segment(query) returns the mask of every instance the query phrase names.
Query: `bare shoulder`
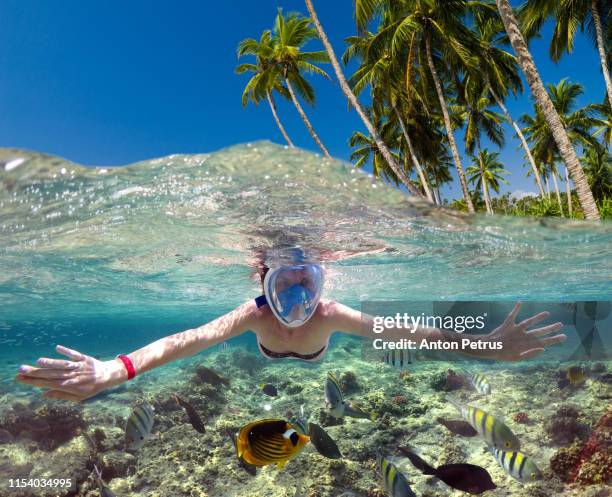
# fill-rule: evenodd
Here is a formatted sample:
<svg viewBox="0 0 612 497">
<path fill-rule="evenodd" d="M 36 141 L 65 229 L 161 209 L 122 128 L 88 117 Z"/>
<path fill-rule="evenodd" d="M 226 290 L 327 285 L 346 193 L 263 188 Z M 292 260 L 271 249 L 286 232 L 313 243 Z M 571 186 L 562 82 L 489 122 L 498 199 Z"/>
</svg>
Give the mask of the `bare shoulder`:
<svg viewBox="0 0 612 497">
<path fill-rule="evenodd" d="M 332 300 L 322 299 L 317 310 L 317 312 L 336 331 L 342 331 L 350 333 L 355 333 L 356 331 L 361 329 L 361 312 L 338 302 Z"/>
</svg>

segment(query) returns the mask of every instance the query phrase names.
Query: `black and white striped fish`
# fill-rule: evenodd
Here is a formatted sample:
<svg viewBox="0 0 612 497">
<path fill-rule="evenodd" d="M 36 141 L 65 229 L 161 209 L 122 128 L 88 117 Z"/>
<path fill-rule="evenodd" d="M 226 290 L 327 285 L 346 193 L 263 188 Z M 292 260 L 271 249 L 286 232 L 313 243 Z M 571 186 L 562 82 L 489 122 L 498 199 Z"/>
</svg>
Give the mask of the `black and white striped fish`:
<svg viewBox="0 0 612 497">
<path fill-rule="evenodd" d="M 140 448 L 151 435 L 154 422 L 154 409 L 147 403 L 143 403 L 135 407 L 127 421 L 125 432 L 125 445 L 128 450 L 135 450 Z"/>
<path fill-rule="evenodd" d="M 400 349 L 396 350 L 394 349 L 392 350 L 387 350 L 384 352 L 382 360 L 387 365 L 401 369 L 409 366 L 407 365 L 412 364 L 412 355 L 409 349 Z"/>
<path fill-rule="evenodd" d="M 508 475 L 523 483 L 529 483 L 540 480 L 544 477 L 541 472 L 533 460 L 522 453 L 517 451 L 506 451 L 498 449 L 493 449 L 491 451 L 498 462 Z"/>
</svg>

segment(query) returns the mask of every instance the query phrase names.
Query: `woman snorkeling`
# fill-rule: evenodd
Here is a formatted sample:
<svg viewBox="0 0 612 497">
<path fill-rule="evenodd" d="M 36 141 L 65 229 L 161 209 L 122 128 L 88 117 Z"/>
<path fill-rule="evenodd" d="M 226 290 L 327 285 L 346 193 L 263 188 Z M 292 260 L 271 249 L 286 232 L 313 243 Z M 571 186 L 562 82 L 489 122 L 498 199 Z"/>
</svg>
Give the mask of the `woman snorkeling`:
<svg viewBox="0 0 612 497">
<path fill-rule="evenodd" d="M 37 366 L 22 365 L 15 379 L 25 384 L 46 389 L 43 396 L 47 398 L 80 401 L 93 396 L 104 390 L 121 384 L 135 376 L 168 363 L 194 354 L 249 331 L 255 332 L 260 353 L 270 359 L 293 358 L 309 361 L 319 360 L 326 352 L 331 334 L 339 332 L 373 339 L 373 318 L 337 302 L 321 298 L 324 280 L 324 269 L 322 265 L 307 259 L 301 249 L 294 249 L 285 254 L 276 255 L 270 263 L 260 269 L 264 295 L 245 303 L 228 313 L 202 326 L 164 337 L 126 355 L 120 355 L 115 359 L 103 361 L 60 345 L 56 347 L 57 352 L 68 357 L 68 360 L 41 358 L 37 360 Z M 530 358 L 544 351 L 546 347 L 563 342 L 567 337 L 563 334 L 555 334 L 564 326 L 559 322 L 530 330 L 533 325 L 546 319 L 550 313 L 543 312 L 517 323 L 516 319 L 521 307 L 518 303 L 500 326 L 486 335 L 471 335 L 421 326 L 409 332 L 405 329 L 385 329 L 385 339 L 398 340 L 409 337 L 414 340 L 457 342 L 468 340 L 481 342 L 492 341 L 501 343 L 500 350 L 460 348 L 464 354 L 483 359 L 514 361 Z"/>
</svg>

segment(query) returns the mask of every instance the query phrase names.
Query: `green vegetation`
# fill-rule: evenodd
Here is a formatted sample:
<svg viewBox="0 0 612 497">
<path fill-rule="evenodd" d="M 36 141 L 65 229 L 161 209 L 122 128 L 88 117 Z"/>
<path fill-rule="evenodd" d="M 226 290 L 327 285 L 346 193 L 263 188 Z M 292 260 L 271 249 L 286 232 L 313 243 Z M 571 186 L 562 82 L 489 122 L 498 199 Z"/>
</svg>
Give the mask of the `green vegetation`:
<svg viewBox="0 0 612 497">
<path fill-rule="evenodd" d="M 311 0 L 304 0 L 311 18 L 279 12 L 272 30 L 264 31 L 259 40 L 247 39 L 240 43 L 238 55 L 255 55 L 256 64 L 239 64 L 237 73 L 250 72 L 254 74 L 244 90 L 243 103 L 267 100 L 288 145 L 293 146 L 278 118 L 273 95 L 291 99 L 316 143 L 329 156 L 301 107 L 298 96 L 307 103 L 314 103 L 314 91 L 303 74 L 327 75 L 317 64 L 330 62 L 343 92 L 362 120 L 367 131 L 355 131 L 349 140 L 355 167 L 372 167 L 374 175 L 437 204 L 463 210 L 522 216 L 555 216 L 582 219 L 610 219 L 612 207 L 612 86 L 609 68 L 612 43 L 612 4 L 605 0 L 527 0 L 516 12 L 506 0 L 355 0 L 356 35 L 347 38 L 342 63 L 356 62 L 357 68 L 348 80 L 319 20 Z M 589 32 L 599 56 L 603 76 L 604 101 L 578 108 L 577 103 L 584 87 L 568 78 L 544 85 L 526 42 L 540 34 L 545 21 L 551 17 L 556 25 L 550 43 L 550 57 L 555 61 L 572 50 L 578 28 Z M 517 199 L 498 194 L 509 173 L 499 159 L 500 152 L 481 146 L 485 136 L 492 147 L 502 148 L 514 137 L 523 149 L 527 176 L 532 177 L 537 195 Z M 531 115 L 512 116 L 505 105 L 507 97 L 524 95 L 521 74 L 525 77 L 535 104 Z M 452 180 L 455 173 L 463 195 L 457 200 L 441 199 L 440 188 Z M 314 38 L 320 40 L 326 50 L 306 53 L 303 47 Z M 460 135 L 471 164 L 466 168 L 458 148 Z M 367 90 L 369 106 L 364 108 L 357 98 Z M 504 136 L 504 123 L 511 127 L 515 136 Z"/>
</svg>

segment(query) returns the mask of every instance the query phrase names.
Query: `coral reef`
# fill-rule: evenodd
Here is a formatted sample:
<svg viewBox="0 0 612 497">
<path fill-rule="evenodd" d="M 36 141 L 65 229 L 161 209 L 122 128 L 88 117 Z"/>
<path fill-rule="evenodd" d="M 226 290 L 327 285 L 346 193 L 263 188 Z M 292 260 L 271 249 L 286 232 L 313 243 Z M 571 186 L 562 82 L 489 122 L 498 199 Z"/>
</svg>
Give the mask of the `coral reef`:
<svg viewBox="0 0 612 497">
<path fill-rule="evenodd" d="M 449 369 L 445 372 L 441 372 L 433 376 L 430 382 L 431 388 L 436 391 L 446 391 L 444 392 L 458 390 L 466 386 L 466 381 L 463 375 L 457 373 L 451 369 Z"/>
<path fill-rule="evenodd" d="M 527 424 L 529 421 L 529 417 L 527 413 L 525 412 L 519 412 L 515 413 L 512 419 L 517 423 L 522 424 Z"/>
<path fill-rule="evenodd" d="M 547 434 L 552 443 L 556 445 L 567 445 L 573 442 L 576 438 L 580 439 L 584 439 L 588 436 L 589 430 L 588 426 L 584 423 L 580 421 L 580 413 L 576 407 L 570 405 L 566 405 L 558 408 L 557 412 L 550 417 L 546 422 L 544 427 Z"/>
<path fill-rule="evenodd" d="M 41 450 L 51 451 L 75 437 L 85 425 L 80 409 L 64 404 L 56 404 L 44 403 L 36 408 L 34 403 L 26 404 L 14 403 L 9 411 L 4 413 L 3 418 L 0 422 L 0 428 L 16 438 L 24 438 L 34 441 Z"/>
<path fill-rule="evenodd" d="M 339 379 L 340 384 L 344 393 L 348 395 L 349 394 L 359 391 L 360 387 L 355 373 L 351 371 L 347 371 L 342 373 Z"/>
<path fill-rule="evenodd" d="M 612 409 L 610 407 L 595 426 L 589 439 L 585 443 L 576 442 L 571 447 L 560 449 L 551 459 L 550 463 L 552 472 L 566 483 L 579 483 L 584 485 L 599 484 L 609 484 L 612 480 L 612 453 L 610 449 L 612 445 Z"/>
</svg>

